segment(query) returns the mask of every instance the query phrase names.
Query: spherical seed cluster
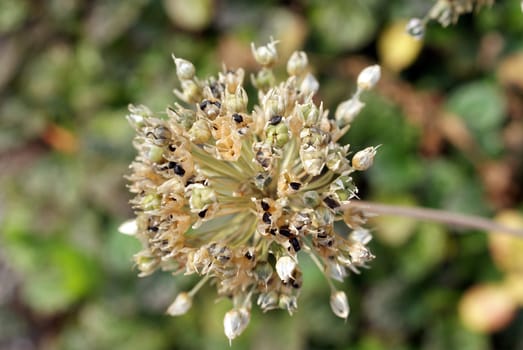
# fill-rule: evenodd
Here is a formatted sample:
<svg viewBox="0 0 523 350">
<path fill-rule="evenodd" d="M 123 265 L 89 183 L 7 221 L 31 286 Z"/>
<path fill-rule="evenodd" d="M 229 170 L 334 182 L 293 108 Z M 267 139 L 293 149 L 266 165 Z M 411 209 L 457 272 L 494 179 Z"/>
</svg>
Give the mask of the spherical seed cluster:
<svg viewBox="0 0 523 350">
<path fill-rule="evenodd" d="M 288 79 L 278 83 L 271 68 L 277 60 L 276 42 L 272 41 L 267 45 L 259 47 L 252 46 L 253 55 L 262 68 L 251 79 L 258 92 L 259 104 L 247 112 L 248 97 L 243 87 L 244 71 L 224 69 L 218 76 L 203 81 L 196 78 L 194 66 L 189 61 L 173 56 L 182 89 L 174 93 L 184 102 L 167 108 L 166 117 L 155 116 L 146 106 L 130 106 L 128 120 L 136 130 L 134 142 L 138 155 L 131 165 L 130 189 L 135 196 L 132 202 L 137 218 L 122 225 L 121 232 L 135 235 L 143 245 L 143 250 L 133 257 L 142 277 L 160 269 L 203 276 L 201 280 L 191 291 L 180 293 L 166 312 L 172 315 L 182 315 L 190 309 L 193 297 L 201 286 L 208 282 L 215 284 L 218 295 L 231 298 L 234 306 L 224 317 L 224 328 L 227 338 L 233 339 L 243 331 L 249 322 L 251 305 L 255 303 L 264 311 L 279 308 L 294 312 L 297 308 L 297 300 L 302 284 L 302 274 L 298 263 L 300 254 L 308 254 L 324 273 L 332 290 L 330 305 L 335 315 L 345 318 L 349 315 L 349 307 L 345 293 L 334 288 L 332 280 L 343 281 L 348 269 L 356 271 L 374 257 L 366 246 L 371 237 L 368 231 L 360 227 L 362 215 L 345 208 L 346 204 L 356 196 L 357 189 L 350 175 L 354 172 L 369 169 L 376 153 L 376 147 L 370 147 L 354 154 L 352 161 L 348 160 L 348 147 L 337 143 L 364 105 L 359 99 L 362 92 L 371 89 L 379 80 L 380 70 L 378 66 L 367 67 L 358 77 L 358 89 L 352 98 L 340 104 L 333 119 L 328 119 L 328 112 L 314 103 L 313 98 L 319 87 L 317 80 L 308 71 L 308 61 L 305 52 L 294 52 L 287 64 Z M 352 230 L 348 236 L 337 234 L 334 229 L 334 221 L 344 221 Z"/>
</svg>

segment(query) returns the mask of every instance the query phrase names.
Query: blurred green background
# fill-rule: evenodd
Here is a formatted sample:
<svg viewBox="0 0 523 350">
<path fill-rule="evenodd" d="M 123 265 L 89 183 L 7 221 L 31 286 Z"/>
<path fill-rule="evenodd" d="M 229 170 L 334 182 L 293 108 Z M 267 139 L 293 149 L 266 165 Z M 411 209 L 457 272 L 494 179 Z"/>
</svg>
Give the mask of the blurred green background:
<svg viewBox="0 0 523 350">
<path fill-rule="evenodd" d="M 188 289 L 196 280 L 159 273 L 141 280 L 133 270 L 132 255 L 140 249 L 136 239 L 117 233 L 118 224 L 132 216 L 124 175 L 135 153 L 131 145 L 133 134 L 124 117 L 128 103 L 143 103 L 158 112 L 174 102 L 172 90 L 178 86 L 170 53 L 193 61 L 201 78 L 219 71 L 223 62 L 232 67 L 244 66 L 250 73 L 256 69 L 250 54 L 250 41 L 263 45 L 272 36 L 280 41 L 283 74 L 285 60 L 294 49 L 306 49 L 321 85 L 319 97 L 331 111 L 354 91 L 354 80 L 362 66 L 376 62 L 384 65 L 382 81 L 374 92 L 363 96 L 367 106 L 344 139 L 355 149 L 382 144 L 373 168 L 358 179 L 361 198 L 383 202 L 425 206 L 491 217 L 503 211 L 514 221 L 520 220 L 523 207 L 523 20 L 518 0 L 500 1 L 491 8 L 460 18 L 458 25 L 446 28 L 430 22 L 423 46 L 403 36 L 404 20 L 425 14 L 434 2 L 417 0 L 320 0 L 258 1 L 166 0 L 92 1 L 70 0 L 1 0 L 0 13 L 0 349 L 229 349 L 222 325 L 223 314 L 231 307 L 228 301 L 215 302 L 215 292 L 210 286 L 198 294 L 190 313 L 178 318 L 167 317 L 163 312 L 179 291 Z M 352 311 L 347 323 L 335 317 L 329 309 L 329 288 L 314 266 L 305 262 L 304 285 L 297 314 L 274 311 L 263 315 L 255 307 L 249 329 L 233 342 L 232 349 L 523 349 L 523 266 L 510 263 L 523 254 L 523 248 L 511 241 L 494 242 L 483 232 L 464 231 L 406 219 L 382 217 L 369 224 L 376 236 L 370 247 L 378 258 L 360 275 L 352 275 L 341 289 L 347 290 Z M 480 328 L 469 321 L 479 317 Z"/>
</svg>

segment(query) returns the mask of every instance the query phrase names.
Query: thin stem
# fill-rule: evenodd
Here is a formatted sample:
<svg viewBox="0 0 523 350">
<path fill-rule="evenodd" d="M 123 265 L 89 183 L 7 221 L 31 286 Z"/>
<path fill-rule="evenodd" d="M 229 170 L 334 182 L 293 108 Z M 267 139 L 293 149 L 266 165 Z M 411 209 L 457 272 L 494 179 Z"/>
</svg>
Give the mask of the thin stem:
<svg viewBox="0 0 523 350">
<path fill-rule="evenodd" d="M 517 228 L 509 227 L 481 217 L 453 213 L 446 211 L 433 209 L 382 204 L 358 200 L 352 201 L 344 207 L 344 209 L 355 208 L 363 210 L 366 212 L 385 215 L 391 215 L 409 217 L 422 220 L 433 221 L 439 222 L 454 226 L 477 229 L 491 232 L 495 231 L 513 235 L 519 237 L 523 237 L 523 228 Z"/>
</svg>

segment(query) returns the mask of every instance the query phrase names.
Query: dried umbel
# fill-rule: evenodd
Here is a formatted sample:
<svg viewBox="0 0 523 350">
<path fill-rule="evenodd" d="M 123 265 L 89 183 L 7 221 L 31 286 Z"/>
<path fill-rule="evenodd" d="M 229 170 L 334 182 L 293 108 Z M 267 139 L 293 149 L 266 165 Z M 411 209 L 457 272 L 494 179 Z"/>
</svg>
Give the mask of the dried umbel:
<svg viewBox="0 0 523 350">
<path fill-rule="evenodd" d="M 407 25 L 406 31 L 415 38 L 420 39 L 424 37 L 426 24 L 431 20 L 435 20 L 445 27 L 452 23 L 456 23 L 461 15 L 477 10 L 484 6 L 491 6 L 495 0 L 438 0 L 423 19 L 415 18 L 411 19 Z"/>
<path fill-rule="evenodd" d="M 330 304 L 335 314 L 342 318 L 348 317 L 349 307 L 346 295 L 335 288 L 332 280 L 343 281 L 348 269 L 356 272 L 374 258 L 366 246 L 371 237 L 368 231 L 360 227 L 365 218 L 360 211 L 346 209 L 348 202 L 355 198 L 357 190 L 350 174 L 370 167 L 377 150 L 374 146 L 355 153 L 351 163 L 348 158 L 348 147 L 337 143 L 364 105 L 360 100 L 361 93 L 372 88 L 380 77 L 380 66 L 367 67 L 359 76 L 356 93 L 336 109 L 335 118 L 328 118 L 328 112 L 314 102 L 313 97 L 320 85 L 310 72 L 305 52 L 295 52 L 287 62 L 288 79 L 278 83 L 271 69 L 278 59 L 276 42 L 271 41 L 267 46 L 251 47 L 261 70 L 250 78 L 258 91 L 258 103 L 251 112 L 247 110 L 248 96 L 243 87 L 244 71 L 224 69 L 218 76 L 202 80 L 196 78 L 194 66 L 189 61 L 173 56 L 182 90 L 175 92 L 182 102 L 167 108 L 166 114 L 155 115 L 145 106 L 130 106 L 128 120 L 136 130 L 134 142 L 138 155 L 131 165 L 130 189 L 135 196 L 132 202 L 136 215 L 135 219 L 122 225 L 122 232 L 137 236 L 144 248 L 133 257 L 141 276 L 146 276 L 158 269 L 203 276 L 191 292 L 180 292 L 166 312 L 171 315 L 181 315 L 188 311 L 198 290 L 207 282 L 215 285 L 219 296 L 231 298 L 234 306 L 224 317 L 224 332 L 229 339 L 235 338 L 247 327 L 253 302 L 265 311 L 279 308 L 295 312 L 303 278 L 298 261 L 308 254 L 324 274 L 332 290 Z M 337 234 L 333 228 L 336 221 L 344 221 L 350 229 L 348 235 Z"/>
</svg>

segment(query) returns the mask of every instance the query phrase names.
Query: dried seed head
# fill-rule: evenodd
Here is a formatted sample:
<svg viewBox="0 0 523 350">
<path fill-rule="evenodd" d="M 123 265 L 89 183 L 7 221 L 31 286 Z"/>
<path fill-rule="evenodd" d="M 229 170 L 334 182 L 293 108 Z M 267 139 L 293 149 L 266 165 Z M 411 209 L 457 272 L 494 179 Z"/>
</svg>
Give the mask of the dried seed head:
<svg viewBox="0 0 523 350">
<path fill-rule="evenodd" d="M 347 297 L 344 291 L 334 291 L 331 293 L 330 300 L 330 305 L 332 310 L 335 315 L 341 318 L 346 319 L 347 319 L 350 309 L 349 311 L 349 306 Z"/>
<path fill-rule="evenodd" d="M 192 297 L 186 292 L 182 292 L 178 294 L 173 303 L 169 306 L 166 313 L 172 316 L 177 316 L 185 314 L 191 308 L 192 304 Z"/>
<path fill-rule="evenodd" d="M 355 231 L 347 237 L 337 234 L 333 223 L 343 220 L 351 228 L 361 227 L 366 215 L 345 208 L 344 203 L 355 198 L 357 189 L 349 175 L 353 170 L 364 170 L 371 164 L 376 147 L 356 153 L 351 162 L 347 159 L 348 147 L 337 143 L 363 105 L 359 98 L 361 93 L 375 85 L 379 75 L 379 66 L 369 67 L 361 73 L 358 82 L 359 87 L 354 96 L 340 105 L 335 114 L 336 122 L 329 118 L 321 103 L 316 104 L 313 98 L 320 85 L 308 69 L 307 56 L 302 52 L 294 53 L 286 64 L 290 77 L 279 83 L 271 69 L 277 58 L 276 41 L 261 47 L 252 47 L 255 58 L 263 66 L 251 79 L 256 88 L 258 105 L 249 110 L 247 91 L 243 85 L 244 71 L 223 69 L 217 76 L 201 80 L 196 78 L 194 67 L 189 61 L 173 57 L 181 86 L 175 93 L 187 106 L 176 103 L 167 108 L 167 117 L 157 116 L 144 106 L 129 106 L 128 120 L 137 132 L 133 144 L 139 153 L 130 166 L 130 191 L 135 195 L 131 202 L 136 215 L 135 220 L 123 224 L 120 230 L 137 238 L 144 247 L 133 257 L 142 277 L 160 269 L 179 274 L 197 274 L 203 277 L 190 293 L 180 293 L 166 311 L 172 315 L 184 314 L 190 307 L 193 295 L 208 281 L 215 286 L 218 296 L 232 298 L 235 307 L 224 316 L 224 332 L 230 340 L 237 337 L 249 323 L 252 300 L 264 311 L 280 308 L 292 313 L 297 310 L 297 300 L 303 281 L 297 258 L 299 254 L 311 254 L 318 260 L 327 279 L 343 280 L 347 271 L 365 265 L 373 256 L 365 246 L 371 238 Z M 334 295 L 330 304 L 340 317 L 346 317 L 348 313 L 343 297 Z"/>
<path fill-rule="evenodd" d="M 372 65 L 362 70 L 358 76 L 357 81 L 358 88 L 362 90 L 370 90 L 376 85 L 380 78 L 381 74 L 381 69 L 379 65 Z"/>
</svg>

